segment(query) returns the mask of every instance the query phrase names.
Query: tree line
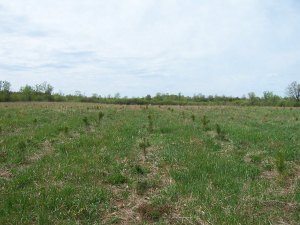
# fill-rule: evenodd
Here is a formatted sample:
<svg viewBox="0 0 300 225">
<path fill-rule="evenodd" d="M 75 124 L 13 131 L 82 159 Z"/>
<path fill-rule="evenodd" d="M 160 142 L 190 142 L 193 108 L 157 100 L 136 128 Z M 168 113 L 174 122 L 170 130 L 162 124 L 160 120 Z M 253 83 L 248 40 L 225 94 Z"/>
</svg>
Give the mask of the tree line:
<svg viewBox="0 0 300 225">
<path fill-rule="evenodd" d="M 0 102 L 34 101 L 51 101 L 60 102 L 65 101 L 72 102 L 87 102 L 113 104 L 132 104 L 143 105 L 147 104 L 160 105 L 221 105 L 244 106 L 270 106 L 293 107 L 300 107 L 300 85 L 295 81 L 290 84 L 285 90 L 286 96 L 282 97 L 275 94 L 271 91 L 264 91 L 262 97 L 257 96 L 254 92 L 250 92 L 247 96 L 239 97 L 211 95 L 206 96 L 200 93 L 192 96 L 185 96 L 180 93 L 177 94 L 157 93 L 154 97 L 149 94 L 144 97 L 136 97 L 128 98 L 127 96 L 121 97 L 120 92 L 113 95 L 102 96 L 95 93 L 89 97 L 82 95 L 80 91 L 76 91 L 74 95 L 65 95 L 62 93 L 54 93 L 54 87 L 46 82 L 41 83 L 34 86 L 26 85 L 22 87 L 16 92 L 11 91 L 11 84 L 7 81 L 0 81 Z"/>
</svg>

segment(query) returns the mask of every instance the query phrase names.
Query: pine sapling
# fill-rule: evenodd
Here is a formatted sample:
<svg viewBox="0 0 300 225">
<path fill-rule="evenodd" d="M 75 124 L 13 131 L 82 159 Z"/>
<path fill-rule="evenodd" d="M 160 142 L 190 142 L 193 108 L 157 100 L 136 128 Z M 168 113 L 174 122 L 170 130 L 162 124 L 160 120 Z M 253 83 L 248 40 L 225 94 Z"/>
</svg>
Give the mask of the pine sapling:
<svg viewBox="0 0 300 225">
<path fill-rule="evenodd" d="M 181 116 L 183 118 L 185 118 L 185 113 L 186 112 L 182 111 Z"/>
<path fill-rule="evenodd" d="M 85 117 L 83 119 L 84 124 L 85 122 L 86 127 L 90 126 L 89 125 L 88 119 L 89 118 Z"/>
<path fill-rule="evenodd" d="M 221 129 L 219 125 L 220 124 L 216 124 L 216 131 L 219 139 L 223 141 L 224 139 L 225 141 L 225 134 Z"/>
<path fill-rule="evenodd" d="M 202 130 L 206 131 L 209 130 L 208 123 L 211 121 L 206 118 L 206 114 L 204 114 L 201 120 L 202 128 Z"/>
<path fill-rule="evenodd" d="M 103 119 L 104 113 L 103 112 L 99 112 L 98 115 L 98 123 L 100 124 L 102 117 Z"/>
<path fill-rule="evenodd" d="M 191 114 L 191 118 L 194 123 L 195 121 L 195 115 L 193 114 L 192 116 Z"/>
<path fill-rule="evenodd" d="M 154 114 L 149 114 L 148 117 L 148 125 L 147 129 L 148 127 L 148 131 L 150 134 L 153 130 L 153 120 Z"/>
<path fill-rule="evenodd" d="M 144 136 L 143 141 L 140 142 L 139 145 L 140 148 L 143 149 L 144 154 L 145 158 L 147 153 L 146 151 L 146 148 L 150 146 L 149 140 L 145 138 Z"/>
<path fill-rule="evenodd" d="M 278 151 L 276 156 L 275 159 L 276 167 L 279 173 L 282 174 L 283 174 L 286 169 L 286 162 L 284 154 L 282 151 Z"/>
</svg>

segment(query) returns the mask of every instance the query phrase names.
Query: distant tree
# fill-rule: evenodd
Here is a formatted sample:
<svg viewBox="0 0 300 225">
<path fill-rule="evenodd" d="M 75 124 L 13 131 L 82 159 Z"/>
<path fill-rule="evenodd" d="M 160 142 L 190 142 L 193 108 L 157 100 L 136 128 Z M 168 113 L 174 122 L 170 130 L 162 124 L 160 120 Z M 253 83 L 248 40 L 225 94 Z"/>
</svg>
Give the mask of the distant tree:
<svg viewBox="0 0 300 225">
<path fill-rule="evenodd" d="M 300 84 L 299 84 L 295 81 L 293 82 L 286 88 L 285 92 L 287 96 L 297 101 L 299 101 L 300 97 Z"/>
<path fill-rule="evenodd" d="M 10 88 L 11 86 L 10 82 L 6 81 L 3 81 L 2 86 L 2 90 L 6 92 L 10 92 Z"/>
<path fill-rule="evenodd" d="M 149 94 L 144 98 L 148 101 L 151 101 L 151 95 Z"/>
<path fill-rule="evenodd" d="M 54 87 L 49 84 L 48 83 L 45 90 L 45 94 L 50 95 L 51 95 L 54 89 Z"/>
<path fill-rule="evenodd" d="M 162 95 L 159 91 L 157 94 L 156 92 L 155 100 L 158 101 L 162 101 L 163 100 Z"/>
<path fill-rule="evenodd" d="M 23 97 L 21 98 L 26 101 L 31 101 L 32 99 L 33 93 L 35 92 L 33 88 L 31 86 L 27 85 L 24 87 L 20 87 L 20 90 L 19 90 L 22 94 Z"/>
<path fill-rule="evenodd" d="M 214 96 L 213 95 L 209 95 L 208 98 L 209 101 L 214 101 Z"/>
<path fill-rule="evenodd" d="M 98 94 L 97 93 L 93 93 L 92 96 L 92 98 L 97 99 L 98 98 Z"/>
<path fill-rule="evenodd" d="M 180 93 L 182 92 L 178 93 L 178 100 L 181 101 L 182 94 Z"/>
<path fill-rule="evenodd" d="M 82 96 L 80 91 L 76 90 L 78 91 L 75 91 L 75 96 Z"/>
<path fill-rule="evenodd" d="M 264 91 L 263 94 L 263 99 L 267 101 L 271 100 L 274 96 L 273 92 L 268 91 Z"/>
<path fill-rule="evenodd" d="M 249 101 L 250 99 L 250 104 L 253 104 L 255 102 L 256 98 L 256 96 L 254 92 L 250 92 L 249 94 L 248 92 Z"/>
<path fill-rule="evenodd" d="M 114 97 L 116 99 L 120 99 L 121 97 L 120 93 L 116 93 Z"/>
</svg>

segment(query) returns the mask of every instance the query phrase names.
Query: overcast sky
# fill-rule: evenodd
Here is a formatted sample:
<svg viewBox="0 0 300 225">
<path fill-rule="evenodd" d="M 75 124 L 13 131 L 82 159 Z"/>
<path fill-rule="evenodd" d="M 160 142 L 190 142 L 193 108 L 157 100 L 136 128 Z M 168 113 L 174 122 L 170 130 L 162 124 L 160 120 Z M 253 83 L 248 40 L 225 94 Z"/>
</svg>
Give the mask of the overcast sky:
<svg viewBox="0 0 300 225">
<path fill-rule="evenodd" d="M 77 90 L 89 97 L 94 93 L 104 96 L 119 92 L 124 97 L 154 95 L 158 93 L 181 94 L 192 96 L 193 94 L 239 96 L 252 92 L 261 97 L 264 91 L 271 91 L 283 97 L 286 86 L 295 81 L 300 82 L 300 0 L 140 0 L 25 0 L 0 0 L 0 80 L 6 80 L 11 83 L 13 91 L 18 91 L 21 86 L 39 84 L 46 81 L 54 87 L 54 92 L 61 92 L 65 94 L 74 94 Z"/>
</svg>

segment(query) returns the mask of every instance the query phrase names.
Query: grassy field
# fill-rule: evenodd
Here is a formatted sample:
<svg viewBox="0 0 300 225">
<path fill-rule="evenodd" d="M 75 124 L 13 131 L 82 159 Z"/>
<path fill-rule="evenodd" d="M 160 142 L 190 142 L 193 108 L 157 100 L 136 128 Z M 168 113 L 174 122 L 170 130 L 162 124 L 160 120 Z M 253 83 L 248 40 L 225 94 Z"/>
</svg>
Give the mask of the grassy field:
<svg viewBox="0 0 300 225">
<path fill-rule="evenodd" d="M 233 107 L 127 106 L 73 103 L 0 103 L 0 224 L 300 224 L 300 133 L 300 108 Z"/>
</svg>

